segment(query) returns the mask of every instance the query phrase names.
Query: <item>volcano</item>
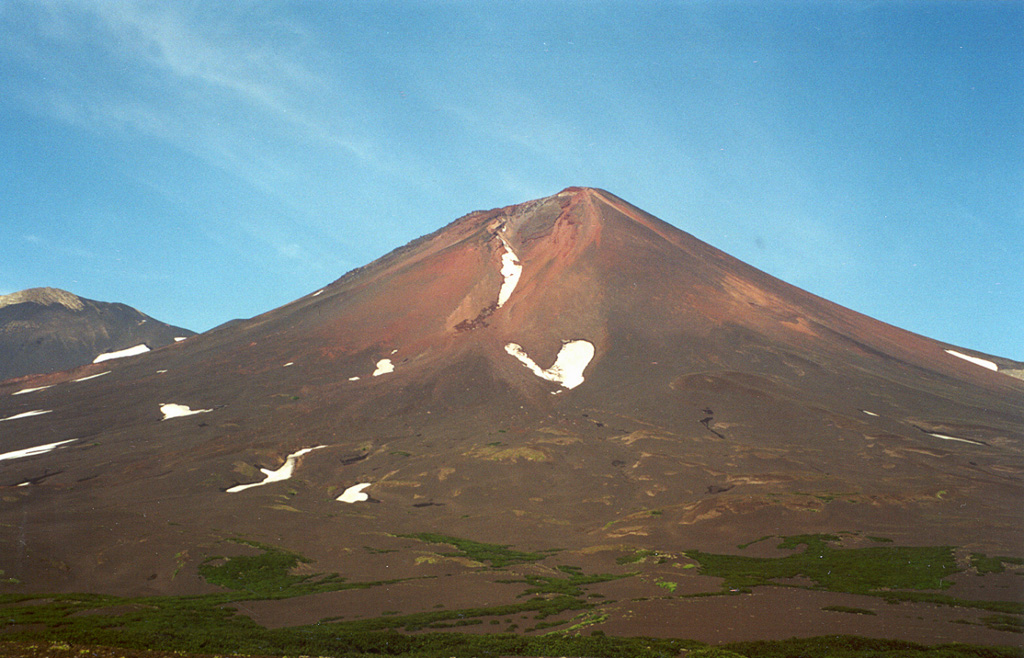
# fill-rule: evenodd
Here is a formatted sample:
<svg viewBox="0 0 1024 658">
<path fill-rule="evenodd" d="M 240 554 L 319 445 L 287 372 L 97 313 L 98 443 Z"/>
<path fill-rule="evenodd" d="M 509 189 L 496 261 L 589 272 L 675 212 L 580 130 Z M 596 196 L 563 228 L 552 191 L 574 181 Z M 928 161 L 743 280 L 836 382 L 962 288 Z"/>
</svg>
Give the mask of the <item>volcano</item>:
<svg viewBox="0 0 1024 658">
<path fill-rule="evenodd" d="M 914 640 L 1017 644 L 1024 549 L 1024 364 L 916 335 L 831 303 L 747 265 L 600 189 L 571 188 L 544 199 L 467 215 L 281 308 L 136 356 L 0 383 L 0 593 L 15 594 L 87 592 L 112 597 L 203 596 L 245 589 L 248 600 L 233 613 L 268 628 L 390 620 L 390 629 L 415 616 L 460 610 L 466 632 L 534 634 L 555 630 L 723 641 L 843 633 Z M 224 576 L 233 558 L 294 556 L 275 594 Z M 572 599 L 540 624 L 521 610 Z M 929 582 L 899 580 L 925 563 L 945 569 Z M 745 580 L 726 566 L 744 560 L 762 570 Z M 897 566 L 874 578 L 854 558 Z M 798 561 L 812 554 L 844 580 Z M 31 634 L 31 622 L 18 621 L 9 632 Z M 988 623 L 995 609 L 1009 627 Z M 915 550 L 934 551 L 918 566 Z"/>
<path fill-rule="evenodd" d="M 98 358 L 102 361 L 148 351 L 194 335 L 192 331 L 163 323 L 125 304 L 103 302 L 82 298 L 67 291 L 54 288 L 35 288 L 0 296 L 0 379 L 69 369 L 92 362 Z"/>
</svg>

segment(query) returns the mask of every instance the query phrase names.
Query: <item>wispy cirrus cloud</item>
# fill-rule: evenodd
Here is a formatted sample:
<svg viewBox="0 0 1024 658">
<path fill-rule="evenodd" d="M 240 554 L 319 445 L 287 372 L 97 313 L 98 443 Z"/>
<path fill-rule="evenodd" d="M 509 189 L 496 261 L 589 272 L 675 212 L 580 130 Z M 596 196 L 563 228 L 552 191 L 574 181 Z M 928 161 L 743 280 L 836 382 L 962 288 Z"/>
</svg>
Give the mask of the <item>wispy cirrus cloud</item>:
<svg viewBox="0 0 1024 658">
<path fill-rule="evenodd" d="M 161 141 L 230 172 L 261 188 L 273 189 L 280 176 L 294 167 L 293 152 L 311 143 L 329 144 L 350 159 L 373 166 L 372 140 L 345 128 L 360 108 L 348 101 L 338 81 L 312 71 L 295 51 L 312 39 L 298 23 L 292 24 L 276 15 L 272 28 L 258 21 L 259 4 L 203 5 L 198 16 L 194 5 L 171 3 L 83 1 L 77 2 L 50 2 L 21 4 L 16 26 L 10 9 L 0 17 L 17 29 L 17 52 L 37 69 L 36 82 L 20 90 L 40 110 L 61 121 L 96 131 L 137 133 Z"/>
<path fill-rule="evenodd" d="M 317 60 L 324 37 L 302 17 L 293 17 L 279 7 L 270 12 L 256 2 L 205 4 L 90 0 L 13 2 L 0 6 L 0 61 L 15 64 L 6 103 L 22 112 L 99 136 L 91 146 L 102 150 L 111 165 L 110 186 L 122 185 L 124 173 L 157 193 L 181 213 L 197 207 L 189 196 L 202 192 L 218 212 L 207 212 L 201 230 L 226 236 L 248 236 L 247 245 L 316 270 L 337 261 L 328 257 L 329 245 L 348 238 L 334 219 L 349 200 L 331 181 L 343 181 L 355 175 L 404 175 L 392 152 L 384 153 L 385 136 L 366 128 L 366 117 L 372 113 L 364 91 L 343 69 Z M 159 149 L 182 155 L 178 162 L 165 166 Z M 217 186 L 196 179 L 218 178 Z"/>
</svg>

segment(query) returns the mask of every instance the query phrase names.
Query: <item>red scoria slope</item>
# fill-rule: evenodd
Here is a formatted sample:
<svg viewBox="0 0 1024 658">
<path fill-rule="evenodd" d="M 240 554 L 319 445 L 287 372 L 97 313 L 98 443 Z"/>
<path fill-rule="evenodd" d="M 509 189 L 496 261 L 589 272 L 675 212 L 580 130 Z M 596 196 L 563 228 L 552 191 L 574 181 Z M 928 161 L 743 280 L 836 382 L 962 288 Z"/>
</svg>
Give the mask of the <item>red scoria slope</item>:
<svg viewBox="0 0 1024 658">
<path fill-rule="evenodd" d="M 766 535 L 848 531 L 915 544 L 952 545 L 991 554 L 1018 554 L 1024 541 L 1018 506 L 1024 493 L 1024 382 L 1006 374 L 1021 364 L 932 341 L 842 308 L 754 269 L 602 190 L 570 188 L 554 196 L 502 209 L 474 212 L 288 305 L 148 354 L 0 386 L 0 420 L 35 410 L 49 413 L 0 421 L 0 453 L 69 440 L 46 454 L 0 461 L 0 568 L 29 588 L 140 594 L 214 591 L 194 573 L 203 556 L 224 551 L 221 540 L 236 536 L 280 546 L 315 559 L 316 570 L 358 579 L 402 578 L 470 566 L 433 566 L 397 535 L 427 531 L 536 550 L 558 547 L 584 561 L 604 550 L 726 550 Z M 295 460 L 291 479 L 229 493 L 285 465 L 288 454 L 318 446 Z M 359 482 L 370 499 L 350 505 L 335 498 Z M 576 361 L 551 369 L 566 344 L 584 346 Z M 163 419 L 163 404 L 184 405 L 204 413 Z M 471 589 L 430 591 L 430 603 L 449 603 Z M 952 355 L 949 349 L 989 360 L 998 372 Z M 583 381 L 571 388 L 558 382 L 581 364 Z M 651 631 L 622 617 L 616 630 Z M 508 348 L 511 343 L 537 365 L 532 370 Z M 395 550 L 386 558 L 363 549 Z"/>
</svg>

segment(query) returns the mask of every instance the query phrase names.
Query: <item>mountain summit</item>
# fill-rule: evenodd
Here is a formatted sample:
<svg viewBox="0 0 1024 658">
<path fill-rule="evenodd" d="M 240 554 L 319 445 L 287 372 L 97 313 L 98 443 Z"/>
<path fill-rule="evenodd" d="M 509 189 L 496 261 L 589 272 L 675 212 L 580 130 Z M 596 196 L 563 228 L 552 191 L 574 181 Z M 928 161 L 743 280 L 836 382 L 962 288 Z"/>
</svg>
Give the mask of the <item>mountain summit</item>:
<svg viewBox="0 0 1024 658">
<path fill-rule="evenodd" d="M 27 289 L 7 295 L 0 295 L 0 308 L 17 304 L 28 303 L 42 306 L 59 305 L 71 310 L 80 311 L 84 309 L 84 302 L 76 295 L 60 289 L 46 287 Z"/>
<path fill-rule="evenodd" d="M 194 332 L 162 323 L 126 305 L 84 299 L 64 290 L 46 287 L 29 289 L 0 296 L 0 380 L 36 373 L 45 373 L 84 365 L 105 354 L 109 358 L 119 356 L 119 352 L 134 348 L 138 351 L 153 349 L 172 343 L 175 339 L 193 336 Z"/>
<path fill-rule="evenodd" d="M 124 594 L 197 594 L 220 590 L 202 575 L 232 537 L 250 548 L 276 546 L 314 561 L 315 571 L 363 581 L 403 580 L 387 589 L 302 596 L 246 607 L 258 623 L 299 624 L 339 615 L 361 617 L 516 602 L 519 590 L 508 584 L 584 572 L 609 574 L 595 627 L 621 634 L 679 634 L 693 598 L 655 605 L 670 593 L 714 591 L 721 586 L 697 555 L 745 552 L 762 560 L 790 554 L 764 539 L 826 537 L 851 549 L 874 542 L 953 547 L 961 554 L 1017 555 L 1024 541 L 1019 512 L 1024 471 L 1024 382 L 1010 375 L 1023 364 L 927 339 L 838 306 L 756 270 L 601 189 L 571 188 L 544 199 L 467 215 L 283 307 L 147 354 L 0 386 L 1 524 L 0 569 L 21 582 L 8 591 L 85 591 Z M 936 622 L 918 629 L 923 637 L 954 639 L 989 631 Z M 833 614 L 791 633 L 834 632 L 863 621 Z M 481 558 L 482 545 L 515 546 L 517 558 Z M 457 545 L 456 554 L 431 548 L 431 541 Z M 738 597 L 752 612 L 764 599 Z M 781 603 L 763 613 L 774 620 L 786 606 Z"/>
</svg>

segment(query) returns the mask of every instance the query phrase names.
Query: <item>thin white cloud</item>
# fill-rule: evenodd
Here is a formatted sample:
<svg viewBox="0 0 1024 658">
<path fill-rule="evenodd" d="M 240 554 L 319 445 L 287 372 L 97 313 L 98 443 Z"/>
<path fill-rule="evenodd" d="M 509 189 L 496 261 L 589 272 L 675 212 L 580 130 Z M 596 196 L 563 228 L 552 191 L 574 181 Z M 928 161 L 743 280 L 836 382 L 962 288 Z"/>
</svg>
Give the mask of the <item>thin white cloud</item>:
<svg viewBox="0 0 1024 658">
<path fill-rule="evenodd" d="M 45 237 L 32 233 L 34 234 L 26 234 L 22 236 L 23 241 L 29 245 L 35 250 L 43 250 L 83 260 L 92 260 L 97 258 L 96 252 L 85 248 L 78 244 L 57 239 L 55 240 L 53 234 Z"/>
<path fill-rule="evenodd" d="M 251 5 L 209 5 L 199 15 L 180 3 L 107 2 L 100 0 L 83 0 L 74 3 L 54 2 L 27 5 L 34 14 L 38 40 L 32 48 L 19 47 L 23 57 L 30 57 L 50 85 L 40 85 L 34 100 L 52 116 L 67 123 L 99 131 L 132 132 L 159 139 L 266 190 L 276 189 L 275 178 L 293 167 L 288 151 L 306 143 L 326 144 L 371 167 L 374 148 L 369 139 L 348 129 L 351 115 L 360 112 L 335 81 L 313 73 L 282 39 L 301 40 L 304 32 L 275 18 L 274 30 L 252 29 Z M 268 148 L 268 134 L 272 130 L 278 149 Z"/>
<path fill-rule="evenodd" d="M 502 86 L 486 84 L 477 93 L 455 100 L 447 99 L 451 92 L 447 89 L 434 89 L 435 101 L 443 112 L 468 130 L 491 139 L 495 138 L 522 149 L 531 155 L 563 163 L 577 161 L 583 139 L 579 136 L 576 122 L 568 123 L 554 118 L 537 99 L 506 85 Z"/>
<path fill-rule="evenodd" d="M 286 258 L 293 259 L 300 259 L 303 255 L 303 250 L 301 246 L 295 243 L 277 244 L 277 250 L 278 254 Z"/>
<path fill-rule="evenodd" d="M 346 180 L 351 171 L 403 176 L 393 153 L 385 154 L 378 143 L 383 136 L 365 129 L 365 117 L 373 114 L 358 85 L 350 85 L 343 73 L 314 59 L 322 50 L 316 36 L 274 11 L 271 18 L 259 3 L 200 4 L 80 0 L 15 3 L 0 9 L 0 28 L 14 36 L 0 42 L 0 58 L 11 58 L 33 73 L 18 81 L 8 100 L 46 117 L 121 142 L 138 145 L 140 137 L 160 143 L 227 174 L 270 200 L 273 213 L 222 216 L 219 230 L 250 235 L 269 252 L 321 269 L 323 248 L 309 240 L 340 239 L 334 217 L 344 195 L 322 185 L 325 180 Z M 159 189 L 166 198 L 188 195 L 178 182 L 142 175 L 139 182 Z M 191 207 L 191 199 L 182 199 L 182 207 Z"/>
</svg>

